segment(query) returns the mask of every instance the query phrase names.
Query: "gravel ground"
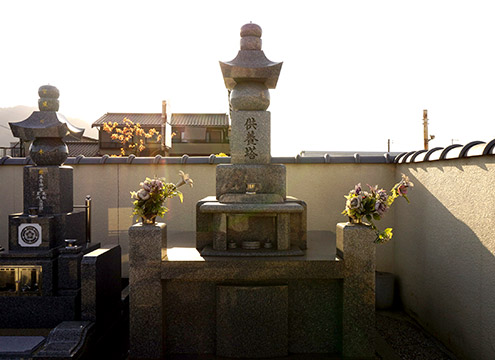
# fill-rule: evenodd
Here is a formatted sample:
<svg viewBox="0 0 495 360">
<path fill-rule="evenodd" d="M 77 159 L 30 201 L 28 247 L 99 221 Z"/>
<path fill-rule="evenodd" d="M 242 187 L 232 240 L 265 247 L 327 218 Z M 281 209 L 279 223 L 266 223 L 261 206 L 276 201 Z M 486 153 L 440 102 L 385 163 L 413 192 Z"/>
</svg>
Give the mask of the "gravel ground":
<svg viewBox="0 0 495 360">
<path fill-rule="evenodd" d="M 440 342 L 430 335 L 423 329 L 411 318 L 404 313 L 399 311 L 376 311 L 376 320 L 377 340 L 376 345 L 377 359 L 392 360 L 454 360 L 456 359 Z"/>
</svg>

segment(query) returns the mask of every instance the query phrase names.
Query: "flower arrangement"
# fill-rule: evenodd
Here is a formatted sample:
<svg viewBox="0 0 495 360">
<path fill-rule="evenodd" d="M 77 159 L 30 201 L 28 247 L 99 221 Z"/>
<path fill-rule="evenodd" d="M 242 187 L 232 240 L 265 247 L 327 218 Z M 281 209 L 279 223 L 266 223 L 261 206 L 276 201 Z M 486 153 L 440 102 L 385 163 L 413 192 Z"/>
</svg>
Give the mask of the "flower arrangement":
<svg viewBox="0 0 495 360">
<path fill-rule="evenodd" d="M 156 216 L 162 217 L 169 209 L 163 204 L 167 198 L 172 198 L 178 196 L 182 203 L 183 199 L 183 194 L 177 189 L 181 186 L 186 184 L 192 187 L 193 185 L 193 181 L 189 176 L 182 171 L 180 171 L 181 180 L 176 184 L 165 182 L 165 178 L 146 178 L 145 181 L 140 183 L 141 188 L 137 191 L 131 191 L 130 194 L 134 204 L 133 214 L 143 217 L 143 223 L 153 223 Z"/>
<path fill-rule="evenodd" d="M 409 200 L 407 196 L 408 188 L 415 185 L 409 181 L 407 176 L 403 174 L 400 182 L 394 185 L 389 194 L 385 189 L 378 189 L 378 186 L 372 186 L 368 185 L 370 191 L 363 191 L 360 183 L 355 186 L 354 190 L 351 190 L 348 195 L 344 196 L 347 199 L 345 208 L 342 214 L 347 215 L 350 221 L 356 223 L 362 223 L 363 217 L 369 222 L 369 226 L 376 232 L 376 236 L 375 243 L 385 243 L 393 237 L 392 228 L 388 228 L 380 232 L 372 220 L 381 220 L 382 217 L 398 197 L 403 197 L 409 204 Z"/>
</svg>

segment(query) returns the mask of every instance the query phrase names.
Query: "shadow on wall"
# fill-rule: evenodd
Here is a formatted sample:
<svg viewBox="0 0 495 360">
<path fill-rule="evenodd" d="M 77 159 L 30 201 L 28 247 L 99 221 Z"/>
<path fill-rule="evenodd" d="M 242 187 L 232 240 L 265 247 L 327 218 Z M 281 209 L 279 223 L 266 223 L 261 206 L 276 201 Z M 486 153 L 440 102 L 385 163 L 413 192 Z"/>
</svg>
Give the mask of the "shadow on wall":
<svg viewBox="0 0 495 360">
<path fill-rule="evenodd" d="M 442 162 L 450 166 L 433 166 L 427 163 L 412 167 L 406 165 L 398 167 L 397 171 L 407 174 L 415 185 L 409 205 L 401 203 L 396 209 L 395 268 L 398 277 L 401 297 L 405 309 L 455 353 L 466 359 L 495 359 L 495 308 L 492 303 L 495 296 L 495 263 L 493 234 L 495 226 L 492 215 L 495 207 L 495 199 L 488 197 L 488 184 L 493 182 L 494 166 L 488 168 L 484 165 L 466 166 Z"/>
</svg>

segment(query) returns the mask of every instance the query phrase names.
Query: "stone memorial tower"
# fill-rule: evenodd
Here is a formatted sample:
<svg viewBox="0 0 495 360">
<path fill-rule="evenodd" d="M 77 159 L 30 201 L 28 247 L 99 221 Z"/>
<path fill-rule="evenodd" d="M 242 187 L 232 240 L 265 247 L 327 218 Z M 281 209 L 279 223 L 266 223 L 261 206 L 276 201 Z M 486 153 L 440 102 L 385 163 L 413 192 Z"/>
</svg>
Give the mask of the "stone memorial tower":
<svg viewBox="0 0 495 360">
<path fill-rule="evenodd" d="M 261 27 L 250 22 L 241 28 L 240 50 L 236 58 L 228 62 L 219 62 L 226 87 L 230 90 L 231 116 L 231 164 L 219 164 L 216 169 L 216 197 L 209 197 L 202 200 L 197 204 L 197 247 L 203 255 L 228 256 L 276 256 L 303 255 L 303 251 L 306 247 L 306 203 L 286 195 L 286 169 L 284 165 L 271 163 L 270 130 L 271 115 L 267 109 L 270 103 L 269 90 L 276 87 L 282 64 L 268 60 L 262 50 Z"/>
<path fill-rule="evenodd" d="M 81 279 L 80 266 L 83 255 L 100 246 L 86 244 L 86 211 L 74 211 L 73 196 L 73 167 L 63 165 L 68 155 L 68 149 L 63 138 L 69 135 L 80 139 L 84 130 L 72 126 L 63 115 L 57 112 L 59 108 L 59 91 L 55 86 L 46 85 L 39 88 L 39 111 L 34 111 L 26 120 L 10 124 L 13 134 L 26 142 L 31 142 L 29 153 L 31 159 L 36 165 L 26 165 L 23 170 L 23 212 L 9 215 L 9 249 L 0 253 L 0 273 L 2 281 L 0 285 L 0 307 L 2 311 L 3 325 L 9 327 L 53 327 L 65 320 L 75 320 L 80 316 L 81 288 Z"/>
</svg>

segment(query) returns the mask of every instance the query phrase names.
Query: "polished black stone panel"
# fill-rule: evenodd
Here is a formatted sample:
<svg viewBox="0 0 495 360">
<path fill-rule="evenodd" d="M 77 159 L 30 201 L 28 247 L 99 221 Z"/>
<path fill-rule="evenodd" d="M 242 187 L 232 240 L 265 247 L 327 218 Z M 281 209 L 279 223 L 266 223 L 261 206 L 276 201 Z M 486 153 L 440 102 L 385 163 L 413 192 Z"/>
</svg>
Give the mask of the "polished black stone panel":
<svg viewBox="0 0 495 360">
<path fill-rule="evenodd" d="M 98 334 L 102 333 L 110 327 L 115 325 L 115 321 L 119 318 L 121 310 L 121 249 L 119 245 L 110 245 L 90 252 L 83 257 L 80 265 L 81 271 L 82 286 L 81 291 L 81 320 L 86 320 L 96 322 L 96 330 Z"/>
<path fill-rule="evenodd" d="M 32 216 L 24 214 L 15 214 L 9 215 L 9 249 L 12 251 L 23 251 L 30 252 L 43 250 L 63 246 L 65 246 L 65 239 L 76 239 L 78 245 L 84 245 L 86 238 L 86 222 L 84 210 L 75 212 L 41 216 Z M 27 247 L 19 244 L 19 226 L 22 224 L 39 224 L 41 227 L 41 235 L 42 241 L 40 245 L 35 247 Z"/>
<path fill-rule="evenodd" d="M 80 313 L 80 294 L 69 296 L 0 296 L 0 309 L 2 309 L 1 322 L 3 328 L 49 328 L 57 326 L 62 321 L 79 319 Z"/>
<path fill-rule="evenodd" d="M 42 214 L 51 214 L 68 213 L 73 211 L 73 168 L 68 166 L 26 166 L 24 169 L 24 213 L 28 214 L 30 209 L 36 209 Z M 43 211 L 39 210 L 40 204 L 39 196 L 40 186 L 45 194 L 45 200 L 42 201 L 43 205 Z"/>
</svg>

